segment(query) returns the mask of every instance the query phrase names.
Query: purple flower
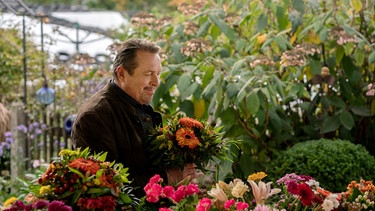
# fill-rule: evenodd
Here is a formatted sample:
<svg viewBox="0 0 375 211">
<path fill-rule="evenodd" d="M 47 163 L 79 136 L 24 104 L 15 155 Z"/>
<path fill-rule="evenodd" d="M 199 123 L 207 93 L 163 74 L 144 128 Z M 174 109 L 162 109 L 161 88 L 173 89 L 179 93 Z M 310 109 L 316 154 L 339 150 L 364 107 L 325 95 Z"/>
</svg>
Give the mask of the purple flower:
<svg viewBox="0 0 375 211">
<path fill-rule="evenodd" d="M 49 202 L 46 200 L 38 200 L 33 206 L 34 209 L 42 209 L 48 207 Z"/>
<path fill-rule="evenodd" d="M 12 137 L 12 132 L 10 131 L 8 131 L 4 133 L 5 137 Z"/>
<path fill-rule="evenodd" d="M 17 125 L 17 130 L 24 132 L 22 133 L 27 133 L 28 130 L 27 129 L 25 125 L 19 125 L 18 127 Z"/>
<path fill-rule="evenodd" d="M 72 207 L 65 205 L 64 202 L 60 201 L 55 201 L 57 200 L 53 201 L 49 204 L 48 209 L 47 211 L 72 211 Z"/>
</svg>

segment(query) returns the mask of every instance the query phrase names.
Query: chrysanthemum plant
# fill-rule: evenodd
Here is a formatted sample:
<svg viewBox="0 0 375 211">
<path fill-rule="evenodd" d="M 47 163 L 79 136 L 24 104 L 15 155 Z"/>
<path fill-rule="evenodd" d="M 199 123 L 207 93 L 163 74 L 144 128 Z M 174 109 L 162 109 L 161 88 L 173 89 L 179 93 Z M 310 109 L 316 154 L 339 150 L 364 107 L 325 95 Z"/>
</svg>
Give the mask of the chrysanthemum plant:
<svg viewBox="0 0 375 211">
<path fill-rule="evenodd" d="M 182 167 L 188 163 L 195 163 L 199 169 L 204 170 L 205 165 L 210 161 L 216 159 L 222 160 L 227 159 L 227 147 L 228 141 L 223 139 L 223 133 L 220 132 L 221 127 L 212 127 L 206 122 L 202 122 L 192 118 L 176 116 L 176 117 L 168 121 L 166 126 L 157 128 L 151 132 L 151 134 L 148 139 L 150 155 L 154 161 L 154 164 L 163 170 L 175 167 Z"/>
<path fill-rule="evenodd" d="M 34 198 L 33 200 L 44 199 L 51 201 L 54 200 L 60 200 L 73 207 L 76 207 L 84 210 L 91 209 L 115 210 L 116 206 L 121 205 L 126 206 L 132 203 L 130 183 L 128 179 L 128 168 L 124 168 L 121 163 L 109 162 L 105 162 L 107 153 L 100 153 L 92 155 L 87 147 L 86 149 L 68 150 L 69 149 L 62 150 L 59 154 L 60 158 L 51 163 L 45 172 L 37 181 L 35 185 L 29 186 Z"/>
</svg>

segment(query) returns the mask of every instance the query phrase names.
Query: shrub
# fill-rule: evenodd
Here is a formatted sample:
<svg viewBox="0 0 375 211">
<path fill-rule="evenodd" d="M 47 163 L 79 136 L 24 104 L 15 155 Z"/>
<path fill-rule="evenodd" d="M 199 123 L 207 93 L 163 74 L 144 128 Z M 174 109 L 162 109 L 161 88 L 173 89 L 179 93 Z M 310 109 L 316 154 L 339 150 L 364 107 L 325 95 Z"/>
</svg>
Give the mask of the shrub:
<svg viewBox="0 0 375 211">
<path fill-rule="evenodd" d="M 375 173 L 375 158 L 361 145 L 356 145 L 346 140 L 334 139 L 335 140 L 323 139 L 318 139 L 299 143 L 288 149 L 279 153 L 270 163 L 266 169 L 270 179 L 275 180 L 288 173 L 292 173 L 308 175 L 313 177 L 320 182 L 320 186 L 328 190 L 335 192 L 340 192 L 345 191 L 348 184 L 353 180 L 365 179 L 366 180 L 372 180 Z"/>
</svg>

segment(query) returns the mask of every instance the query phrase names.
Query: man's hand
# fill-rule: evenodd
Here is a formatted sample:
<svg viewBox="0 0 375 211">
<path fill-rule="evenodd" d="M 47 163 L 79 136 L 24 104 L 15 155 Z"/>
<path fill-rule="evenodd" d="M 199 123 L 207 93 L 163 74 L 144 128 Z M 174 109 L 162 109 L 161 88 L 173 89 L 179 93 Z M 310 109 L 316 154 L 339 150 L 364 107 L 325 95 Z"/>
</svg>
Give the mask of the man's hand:
<svg viewBox="0 0 375 211">
<path fill-rule="evenodd" d="M 179 168 L 175 168 L 169 169 L 166 171 L 168 183 L 168 185 L 174 185 L 178 183 L 187 177 L 190 177 L 190 180 L 192 180 L 201 176 L 202 176 L 200 172 L 199 174 L 197 171 L 197 166 L 193 163 L 189 163 L 185 165 L 183 170 L 182 170 Z"/>
</svg>

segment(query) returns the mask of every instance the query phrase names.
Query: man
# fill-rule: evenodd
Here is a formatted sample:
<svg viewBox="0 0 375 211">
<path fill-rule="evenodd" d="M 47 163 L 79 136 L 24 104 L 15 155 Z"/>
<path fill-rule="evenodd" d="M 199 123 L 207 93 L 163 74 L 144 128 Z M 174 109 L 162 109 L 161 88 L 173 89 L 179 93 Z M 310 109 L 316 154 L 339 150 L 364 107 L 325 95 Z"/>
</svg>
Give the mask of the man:
<svg viewBox="0 0 375 211">
<path fill-rule="evenodd" d="M 146 39 L 137 39 L 133 38 L 124 42 L 114 61 L 112 70 L 113 74 L 113 79 L 106 86 L 91 97 L 79 108 L 77 115 L 72 128 L 72 141 L 75 148 L 81 147 L 82 149 L 89 147 L 92 152 L 108 152 L 107 156 L 107 160 L 123 163 L 125 167 L 129 167 L 130 176 L 133 180 L 132 185 L 143 189 L 136 195 L 140 197 L 144 194 L 143 188 L 154 174 L 160 174 L 169 181 L 176 181 L 189 175 L 195 178 L 195 168 L 194 164 L 186 166 L 184 170 L 175 169 L 165 172 L 156 172 L 153 168 L 152 162 L 145 151 L 144 141 L 149 131 L 153 128 L 162 124 L 162 119 L 161 114 L 155 112 L 149 104 L 160 82 L 160 75 L 162 70 L 161 61 L 158 53 L 160 49 L 154 42 Z"/>
</svg>

